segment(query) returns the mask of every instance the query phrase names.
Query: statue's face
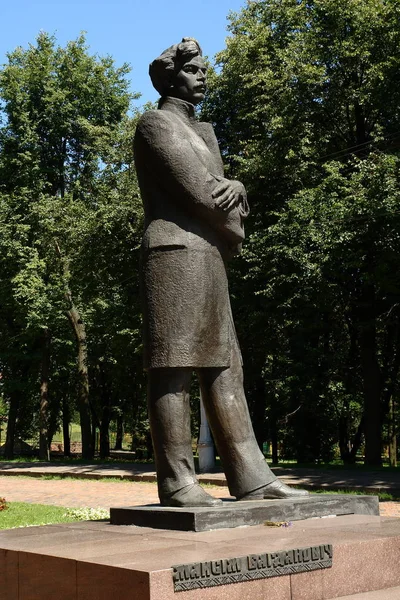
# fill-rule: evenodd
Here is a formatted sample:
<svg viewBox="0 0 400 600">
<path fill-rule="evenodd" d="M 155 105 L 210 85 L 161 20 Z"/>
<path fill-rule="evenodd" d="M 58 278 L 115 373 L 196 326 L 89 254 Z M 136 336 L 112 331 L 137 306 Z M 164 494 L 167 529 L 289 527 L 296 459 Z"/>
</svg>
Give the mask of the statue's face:
<svg viewBox="0 0 400 600">
<path fill-rule="evenodd" d="M 173 87 L 169 95 L 176 97 L 196 105 L 204 99 L 206 88 L 206 74 L 207 70 L 204 59 L 200 56 L 196 56 L 189 62 L 185 63 L 175 77 L 173 84 Z"/>
</svg>

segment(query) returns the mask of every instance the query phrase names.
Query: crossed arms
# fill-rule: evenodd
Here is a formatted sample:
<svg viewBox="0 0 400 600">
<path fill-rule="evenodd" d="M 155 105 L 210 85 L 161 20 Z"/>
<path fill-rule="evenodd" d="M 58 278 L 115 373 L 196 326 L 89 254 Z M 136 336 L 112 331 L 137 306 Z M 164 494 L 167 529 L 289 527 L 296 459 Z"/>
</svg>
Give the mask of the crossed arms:
<svg viewBox="0 0 400 600">
<path fill-rule="evenodd" d="M 185 134 L 185 127 L 180 125 L 176 118 L 167 112 L 158 110 L 145 113 L 139 123 L 135 138 L 135 155 L 137 164 L 144 166 L 159 183 L 170 197 L 184 210 L 209 225 L 223 237 L 230 246 L 239 244 L 244 240 L 243 220 L 249 213 L 245 189 L 240 182 L 226 179 L 220 175 L 211 173 L 203 163 Z"/>
</svg>

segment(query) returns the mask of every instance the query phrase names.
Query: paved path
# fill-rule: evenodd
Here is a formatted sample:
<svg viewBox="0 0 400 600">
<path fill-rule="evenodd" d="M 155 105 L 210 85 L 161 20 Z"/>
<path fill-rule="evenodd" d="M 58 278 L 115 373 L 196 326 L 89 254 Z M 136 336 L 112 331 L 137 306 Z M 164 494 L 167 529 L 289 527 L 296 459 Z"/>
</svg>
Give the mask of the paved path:
<svg viewBox="0 0 400 600">
<path fill-rule="evenodd" d="M 0 477 L 0 497 L 5 497 L 9 502 L 15 501 L 57 505 L 69 507 L 84 507 L 82 506 L 108 508 L 112 506 L 125 506 L 158 503 L 157 487 L 156 483 L 115 482 L 65 479 L 55 480 L 38 479 L 15 477 Z M 208 487 L 207 491 L 215 497 L 228 498 L 230 494 L 226 486 L 221 487 Z"/>
<path fill-rule="evenodd" d="M 323 488 L 332 489 L 364 490 L 372 492 L 379 492 L 386 491 L 400 497 L 400 467 L 396 470 L 385 470 L 367 471 L 360 469 L 348 470 L 340 469 L 304 468 L 289 468 L 277 467 L 272 470 L 286 483 L 309 489 L 319 489 Z M 156 476 L 154 464 L 123 463 L 97 463 L 88 465 L 69 463 L 14 463 L 0 462 L 0 475 L 23 475 L 37 477 L 45 475 L 67 476 L 96 479 L 110 477 L 136 481 L 156 481 Z M 200 481 L 222 486 L 226 485 L 226 479 L 222 472 L 203 474 L 199 476 Z"/>
<path fill-rule="evenodd" d="M 16 476 L 0 477 L 0 496 L 11 502 L 25 502 L 55 505 L 69 507 L 96 507 L 108 508 L 112 506 L 127 506 L 158 503 L 157 488 L 156 483 L 144 482 L 132 482 L 128 481 L 116 482 L 89 480 L 58 479 L 54 480 L 33 478 L 25 478 Z M 400 517 L 400 502 L 381 502 L 380 507 L 382 516 Z M 221 498 L 229 498 L 229 492 L 226 486 L 211 486 L 206 489 L 211 495 Z"/>
<path fill-rule="evenodd" d="M 0 497 L 4 496 L 10 501 L 23 501 L 73 507 L 102 507 L 158 503 L 155 468 L 153 464 L 118 463 L 97 463 L 88 465 L 69 463 L 14 463 L 0 462 Z M 326 488 L 334 490 L 344 489 L 373 492 L 387 491 L 400 498 L 400 471 L 390 471 L 380 470 L 374 471 L 312 468 L 308 469 L 279 467 L 272 470 L 286 483 L 309 489 L 317 489 Z M 208 491 L 214 496 L 224 498 L 229 497 L 224 473 L 209 473 L 198 476 L 201 482 L 212 484 Z M 400 517 L 400 502 L 381 502 L 381 515 Z M 53 475 L 72 479 L 50 480 L 31 478 L 40 478 Z M 122 479 L 121 483 L 98 480 L 104 478 L 113 478 Z"/>
</svg>

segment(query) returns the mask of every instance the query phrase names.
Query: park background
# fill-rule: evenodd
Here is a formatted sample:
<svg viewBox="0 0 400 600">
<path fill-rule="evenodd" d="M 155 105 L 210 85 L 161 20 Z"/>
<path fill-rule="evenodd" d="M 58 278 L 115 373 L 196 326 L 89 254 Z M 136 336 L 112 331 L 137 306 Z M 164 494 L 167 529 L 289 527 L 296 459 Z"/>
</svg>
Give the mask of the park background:
<svg viewBox="0 0 400 600">
<path fill-rule="evenodd" d="M 61 3 L 56 11 L 44 3 L 26 4 L 25 25 L 6 32 L 1 50 L 8 53 L 0 72 L 0 340 L 2 450 L 8 459 L 27 446 L 37 448 L 42 459 L 61 444 L 65 456 L 78 449 L 90 460 L 98 447 L 102 459 L 109 457 L 111 447 L 131 449 L 139 459 L 152 457 L 145 403 L 146 388 L 142 365 L 138 272 L 142 211 L 132 154 L 132 142 L 138 117 L 158 99 L 147 80 L 147 63 L 184 34 L 198 37 L 211 63 L 208 93 L 200 115 L 214 124 L 229 178 L 238 178 L 247 186 L 252 212 L 248 220 L 246 245 L 230 267 L 232 304 L 244 361 L 246 391 L 257 438 L 274 462 L 291 458 L 300 463 L 339 461 L 379 466 L 384 458 L 396 465 L 399 412 L 400 325 L 400 204 L 399 175 L 400 105 L 399 75 L 400 5 L 399 0 L 316 0 L 261 0 L 253 2 L 188 5 L 178 3 L 162 12 L 161 3 L 128 4 Z M 198 391 L 193 385 L 194 437 L 198 426 Z M 228 17 L 228 32 L 224 31 L 228 9 L 239 10 Z"/>
</svg>

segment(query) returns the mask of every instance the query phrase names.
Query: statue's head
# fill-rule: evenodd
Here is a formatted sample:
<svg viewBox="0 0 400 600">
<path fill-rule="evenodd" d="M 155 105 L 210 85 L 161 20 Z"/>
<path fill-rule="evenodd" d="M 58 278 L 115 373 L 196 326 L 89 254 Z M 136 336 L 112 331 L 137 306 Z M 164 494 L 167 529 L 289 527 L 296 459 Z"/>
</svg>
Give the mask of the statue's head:
<svg viewBox="0 0 400 600">
<path fill-rule="evenodd" d="M 173 45 L 166 50 L 150 64 L 149 71 L 150 77 L 154 87 L 159 93 L 162 98 L 166 96 L 173 96 L 194 104 L 197 104 L 203 100 L 206 88 L 206 73 L 207 69 L 199 43 L 194 38 L 183 38 L 182 43 Z"/>
</svg>

